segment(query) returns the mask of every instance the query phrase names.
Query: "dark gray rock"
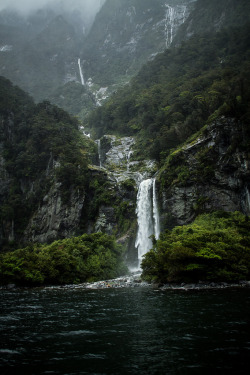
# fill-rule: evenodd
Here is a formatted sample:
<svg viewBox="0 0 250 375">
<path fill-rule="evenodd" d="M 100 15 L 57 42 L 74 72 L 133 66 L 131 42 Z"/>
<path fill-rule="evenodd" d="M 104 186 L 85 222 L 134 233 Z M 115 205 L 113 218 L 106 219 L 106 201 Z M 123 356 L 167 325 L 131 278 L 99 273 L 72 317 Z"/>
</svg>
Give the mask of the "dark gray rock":
<svg viewBox="0 0 250 375">
<path fill-rule="evenodd" d="M 239 149 L 235 143 L 235 138 L 240 143 L 244 138 L 244 133 L 242 125 L 238 123 L 233 119 L 222 118 L 207 127 L 200 137 L 190 144 L 185 145 L 180 151 L 182 153 L 184 164 L 190 171 L 190 177 L 183 183 L 173 181 L 161 191 L 161 216 L 162 226 L 172 227 L 176 225 L 183 225 L 192 222 L 197 215 L 204 212 L 208 212 L 216 210 L 223 210 L 228 212 L 239 211 L 250 216 L 250 162 L 249 153 L 245 150 Z M 199 176 L 203 171 L 199 172 L 199 154 L 202 152 L 206 154 L 207 162 L 205 158 L 204 166 L 211 169 L 210 175 L 203 178 Z"/>
</svg>

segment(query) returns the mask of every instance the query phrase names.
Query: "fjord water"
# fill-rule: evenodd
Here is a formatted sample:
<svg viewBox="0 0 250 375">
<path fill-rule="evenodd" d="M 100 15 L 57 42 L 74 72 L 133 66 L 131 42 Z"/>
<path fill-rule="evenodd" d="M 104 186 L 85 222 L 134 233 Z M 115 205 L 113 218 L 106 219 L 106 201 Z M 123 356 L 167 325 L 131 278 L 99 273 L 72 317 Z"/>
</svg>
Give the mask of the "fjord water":
<svg viewBox="0 0 250 375">
<path fill-rule="evenodd" d="M 94 290 L 63 288 L 50 288 L 27 290 L 1 290 L 0 324 L 1 328 L 0 357 L 0 370 L 1 374 L 130 374 L 211 374 L 246 374 L 245 366 L 249 364 L 250 348 L 250 293 L 249 289 L 194 291 L 162 291 L 146 287 Z"/>
</svg>

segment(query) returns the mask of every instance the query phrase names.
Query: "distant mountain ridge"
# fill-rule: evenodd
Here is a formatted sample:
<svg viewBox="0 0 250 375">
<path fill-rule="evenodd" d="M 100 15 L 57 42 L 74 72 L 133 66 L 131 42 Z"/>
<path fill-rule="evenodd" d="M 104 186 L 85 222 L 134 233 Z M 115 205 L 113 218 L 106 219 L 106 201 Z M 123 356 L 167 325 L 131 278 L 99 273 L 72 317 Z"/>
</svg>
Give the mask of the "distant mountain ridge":
<svg viewBox="0 0 250 375">
<path fill-rule="evenodd" d="M 93 99 L 97 104 L 108 94 L 128 81 L 146 61 L 165 49 L 171 42 L 179 27 L 186 19 L 190 11 L 190 7 L 195 0 L 171 0 L 167 2 L 163 0 L 154 1 L 150 0 L 111 1 L 107 0 L 97 15 L 91 30 L 85 35 L 83 31 L 85 22 L 81 14 L 71 13 L 58 15 L 51 9 L 45 8 L 34 13 L 26 19 L 15 13 L 4 11 L 0 12 L 0 48 L 9 45 L 10 49 L 0 53 L 0 74 L 10 79 L 32 95 L 37 100 L 48 99 L 75 114 L 81 112 L 80 105 L 75 110 L 69 103 L 74 91 L 75 99 L 79 101 L 79 84 L 81 83 L 78 62 L 80 57 L 85 80 L 87 84 L 85 89 L 81 88 L 84 103 L 88 102 L 89 109 L 93 108 Z M 66 94 L 68 85 L 70 94 Z M 60 93 L 61 89 L 64 93 L 62 97 Z M 171 6 L 171 14 L 168 12 Z"/>
<path fill-rule="evenodd" d="M 240 25 L 249 19 L 250 7 L 247 1 L 223 0 L 219 2 L 204 0 L 131 0 L 127 1 L 117 0 L 106 0 L 98 14 L 89 32 L 88 25 L 89 20 L 73 8 L 71 12 L 58 14 L 51 8 L 44 8 L 30 15 L 27 19 L 15 13 L 5 10 L 0 13 L 0 74 L 11 80 L 33 96 L 37 101 L 47 99 L 67 110 L 71 113 L 79 115 L 83 118 L 86 114 L 119 87 L 130 81 L 131 77 L 135 75 L 143 64 L 172 44 L 175 45 L 195 34 L 217 31 L 223 27 Z M 78 62 L 80 57 L 86 87 L 79 87 L 81 81 Z"/>
</svg>

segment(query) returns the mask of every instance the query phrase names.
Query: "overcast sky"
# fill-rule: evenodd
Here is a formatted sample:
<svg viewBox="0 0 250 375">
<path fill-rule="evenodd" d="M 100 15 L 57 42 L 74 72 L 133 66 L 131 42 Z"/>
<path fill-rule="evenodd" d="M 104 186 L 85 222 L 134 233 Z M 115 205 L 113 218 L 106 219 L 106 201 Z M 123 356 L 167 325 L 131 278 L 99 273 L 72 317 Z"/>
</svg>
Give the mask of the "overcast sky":
<svg viewBox="0 0 250 375">
<path fill-rule="evenodd" d="M 62 7 L 65 8 L 75 9 L 81 7 L 81 10 L 88 13 L 90 17 L 96 14 L 104 0 L 0 0 L 0 11 L 6 8 L 13 8 L 19 11 L 24 14 L 27 14 L 48 4 L 52 5 L 54 3 L 61 3 Z"/>
</svg>

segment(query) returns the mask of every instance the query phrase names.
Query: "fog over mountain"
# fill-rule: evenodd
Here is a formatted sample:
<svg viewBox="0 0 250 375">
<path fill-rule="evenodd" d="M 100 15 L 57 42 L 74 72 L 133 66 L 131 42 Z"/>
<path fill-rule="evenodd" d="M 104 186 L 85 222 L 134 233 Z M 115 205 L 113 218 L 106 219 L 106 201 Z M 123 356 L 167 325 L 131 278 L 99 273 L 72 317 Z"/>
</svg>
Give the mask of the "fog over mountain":
<svg viewBox="0 0 250 375">
<path fill-rule="evenodd" d="M 52 8 L 60 13 L 60 11 L 64 11 L 69 10 L 73 11 L 75 9 L 82 11 L 84 13 L 88 13 L 88 18 L 93 18 L 105 1 L 106 0 L 70 0 L 72 1 L 64 0 L 21 0 L 23 1 L 15 0 L 0 0 L 0 11 L 6 9 L 15 10 L 24 15 L 28 15 L 33 12 L 37 10 L 46 6 Z"/>
</svg>

